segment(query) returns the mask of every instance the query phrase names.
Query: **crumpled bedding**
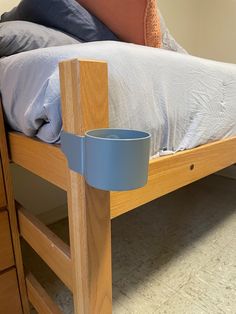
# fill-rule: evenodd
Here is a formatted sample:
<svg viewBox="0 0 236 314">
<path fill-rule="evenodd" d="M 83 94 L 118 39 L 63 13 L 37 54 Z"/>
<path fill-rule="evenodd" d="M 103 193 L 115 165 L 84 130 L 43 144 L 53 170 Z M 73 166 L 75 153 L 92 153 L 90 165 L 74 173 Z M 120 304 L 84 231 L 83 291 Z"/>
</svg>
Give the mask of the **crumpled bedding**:
<svg viewBox="0 0 236 314">
<path fill-rule="evenodd" d="M 177 151 L 188 149 L 207 143 L 236 135 L 236 65 L 222 63 L 164 50 L 124 43 L 109 42 L 97 42 L 42 49 L 22 53 L 9 57 L 0 60 L 0 86 L 6 118 L 9 124 L 13 129 L 24 133 L 28 136 L 35 136 L 45 142 L 52 143 L 59 141 L 62 127 L 58 64 L 62 60 L 74 58 L 104 60 L 108 62 L 109 70 L 109 112 L 110 128 L 123 128 L 138 129 L 150 132 L 152 136 L 151 151 L 151 156 L 173 153 Z"/>
</svg>

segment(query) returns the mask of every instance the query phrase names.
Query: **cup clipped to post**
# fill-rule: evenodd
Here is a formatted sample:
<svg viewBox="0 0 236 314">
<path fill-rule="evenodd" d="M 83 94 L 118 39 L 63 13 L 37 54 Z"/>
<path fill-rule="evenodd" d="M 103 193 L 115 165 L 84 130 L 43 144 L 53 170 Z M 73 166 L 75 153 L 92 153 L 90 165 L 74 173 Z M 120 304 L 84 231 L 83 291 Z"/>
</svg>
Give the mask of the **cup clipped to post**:
<svg viewBox="0 0 236 314">
<path fill-rule="evenodd" d="M 149 162 L 150 144 L 151 134 L 141 131 L 122 129 L 108 129 L 97 129 L 86 132 L 84 136 L 75 135 L 63 131 L 61 137 L 61 144 L 62 150 L 67 157 L 69 168 L 74 171 L 79 173 L 84 176 L 87 183 L 93 187 L 101 190 L 112 191 L 123 191 L 141 188 L 147 183 Z"/>
</svg>

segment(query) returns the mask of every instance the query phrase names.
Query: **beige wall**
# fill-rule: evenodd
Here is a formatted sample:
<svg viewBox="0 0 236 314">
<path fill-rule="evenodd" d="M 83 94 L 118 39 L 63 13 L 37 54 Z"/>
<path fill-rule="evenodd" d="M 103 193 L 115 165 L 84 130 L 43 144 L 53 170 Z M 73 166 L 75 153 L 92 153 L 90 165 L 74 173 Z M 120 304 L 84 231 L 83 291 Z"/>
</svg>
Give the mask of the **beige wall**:
<svg viewBox="0 0 236 314">
<path fill-rule="evenodd" d="M 196 37 L 198 37 L 199 27 L 199 18 L 200 8 L 199 3 L 202 0 L 158 0 L 158 4 L 161 12 L 164 18 L 169 29 L 174 36 L 183 47 L 188 50 L 191 54 L 195 54 L 198 46 L 198 41 L 197 43 Z"/>
<path fill-rule="evenodd" d="M 0 14 L 1 14 L 5 11 L 9 10 L 15 6 L 21 1 L 17 0 L 0 0 Z"/>
<path fill-rule="evenodd" d="M 199 32 L 199 37 L 198 48 L 196 52 L 199 55 L 203 57 L 227 62 L 236 63 L 236 39 L 235 35 L 236 23 L 236 0 L 200 0 L 201 4 L 201 20 Z"/>
<path fill-rule="evenodd" d="M 159 6 L 164 16 L 171 31 L 178 41 L 192 54 L 202 57 L 227 62 L 236 63 L 236 42 L 235 38 L 236 18 L 236 0 L 158 0 Z"/>
</svg>

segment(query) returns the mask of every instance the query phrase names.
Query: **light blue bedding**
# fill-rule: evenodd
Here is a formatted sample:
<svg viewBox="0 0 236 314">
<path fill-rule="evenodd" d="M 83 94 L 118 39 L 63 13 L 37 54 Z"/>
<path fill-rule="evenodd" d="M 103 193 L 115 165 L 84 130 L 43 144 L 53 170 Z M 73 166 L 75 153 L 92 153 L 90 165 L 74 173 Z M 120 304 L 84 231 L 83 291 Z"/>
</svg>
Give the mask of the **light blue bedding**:
<svg viewBox="0 0 236 314">
<path fill-rule="evenodd" d="M 59 140 L 62 126 L 61 115 L 58 64 L 61 60 L 75 58 L 104 60 L 108 62 L 109 68 L 109 94 L 110 126 L 144 130 L 152 133 L 152 155 L 163 154 L 191 148 L 208 142 L 236 135 L 236 66 L 202 59 L 191 56 L 158 49 L 117 42 L 95 42 L 75 45 L 42 49 L 23 53 L 0 60 L 0 90 L 2 95 L 4 108 L 7 119 L 11 127 L 30 136 L 35 136 L 46 142 L 53 143 Z"/>
</svg>

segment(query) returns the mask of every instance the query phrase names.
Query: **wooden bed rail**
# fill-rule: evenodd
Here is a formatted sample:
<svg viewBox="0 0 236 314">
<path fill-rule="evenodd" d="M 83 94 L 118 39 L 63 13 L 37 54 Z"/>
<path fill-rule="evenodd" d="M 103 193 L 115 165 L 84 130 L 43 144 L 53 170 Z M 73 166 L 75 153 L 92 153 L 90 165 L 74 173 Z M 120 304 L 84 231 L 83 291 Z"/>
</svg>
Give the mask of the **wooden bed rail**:
<svg viewBox="0 0 236 314">
<path fill-rule="evenodd" d="M 127 192 L 117 192 L 111 193 L 111 200 L 110 217 L 114 218 L 144 204 L 175 190 L 236 163 L 236 137 L 233 137 L 201 146 L 193 149 L 177 153 L 173 155 L 162 157 L 155 159 L 150 162 L 148 183 L 144 188 Z M 45 144 L 41 142 L 27 137 L 18 133 L 9 133 L 9 139 L 12 161 L 39 176 L 65 190 L 67 189 L 66 178 L 66 172 L 67 166 L 65 158 L 61 151 L 59 146 Z"/>
<path fill-rule="evenodd" d="M 177 153 L 173 155 L 158 158 L 150 162 L 148 184 L 144 187 L 140 189 L 127 192 L 119 192 L 111 195 L 111 211 L 112 217 L 116 217 L 137 207 L 162 196 L 216 172 L 236 163 L 236 137 L 232 138 L 226 139 L 200 146 L 196 148 Z"/>
</svg>

